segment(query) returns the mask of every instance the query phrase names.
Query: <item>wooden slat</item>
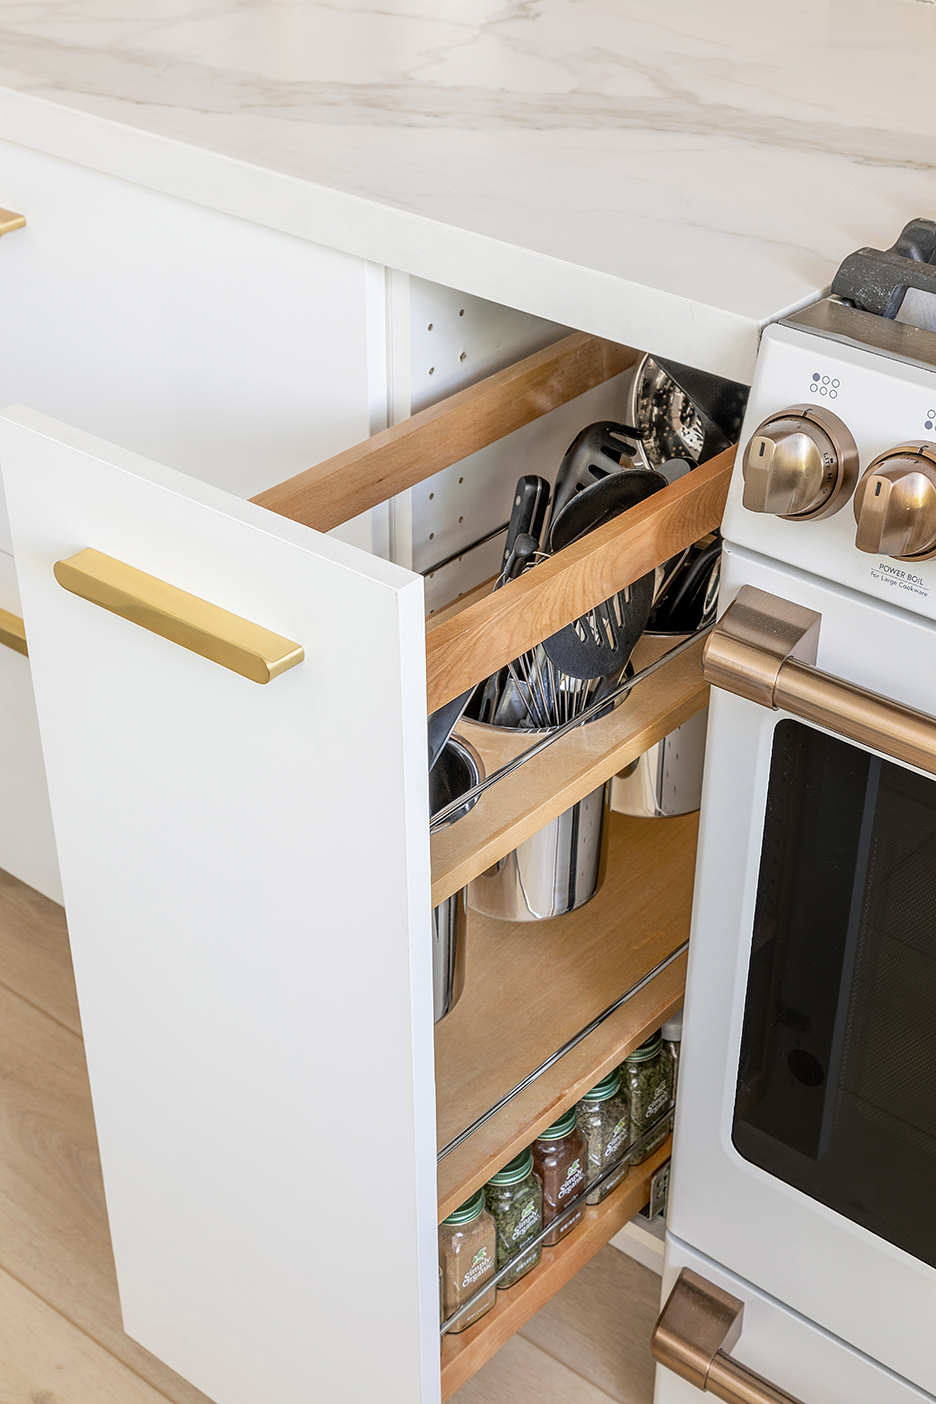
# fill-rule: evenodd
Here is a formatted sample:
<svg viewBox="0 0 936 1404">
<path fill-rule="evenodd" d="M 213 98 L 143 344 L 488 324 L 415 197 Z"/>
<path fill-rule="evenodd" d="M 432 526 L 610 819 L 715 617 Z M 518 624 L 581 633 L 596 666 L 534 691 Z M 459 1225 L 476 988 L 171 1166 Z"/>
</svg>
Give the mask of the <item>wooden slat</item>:
<svg viewBox="0 0 936 1404">
<path fill-rule="evenodd" d="M 430 628 L 427 633 L 427 706 L 430 713 L 461 693 L 719 525 L 722 517 L 736 450 L 731 448 L 504 587 Z"/>
<path fill-rule="evenodd" d="M 581 1379 L 600 1391 L 603 1402 L 609 1398 L 617 1404 L 653 1404 L 655 1365 L 650 1352 L 650 1337 L 660 1311 L 661 1276 L 610 1244 L 598 1252 L 592 1260 L 519 1331 L 520 1339 L 557 1357 Z"/>
<path fill-rule="evenodd" d="M 594 899 L 574 913 L 547 922 L 509 923 L 469 912 L 466 983 L 460 1002 L 435 1029 L 438 1145 L 447 1144 L 684 941 L 689 933 L 698 815 L 651 821 L 613 814 L 606 881 Z M 686 961 L 680 958 L 438 1164 L 438 1213 L 440 1221 L 659 1026 L 683 1001 Z"/>
<path fill-rule="evenodd" d="M 58 1400 L 70 1404 L 167 1404 L 165 1397 L 5 1272 L 0 1269 L 0 1358 L 3 1367 L 0 1382 L 0 1404 L 57 1404 Z"/>
<path fill-rule="evenodd" d="M 64 908 L 4 871 L 0 870 L 0 982 L 79 1036 L 81 1029 Z"/>
<path fill-rule="evenodd" d="M 637 360 L 637 351 L 585 333 L 575 333 L 316 466 L 257 495 L 253 502 L 323 532 L 385 501 L 628 369 Z"/>
<path fill-rule="evenodd" d="M 577 729 L 486 791 L 474 808 L 456 823 L 432 835 L 432 899 L 434 906 L 508 853 L 705 706 L 709 690 L 701 672 L 701 641 L 637 686 L 629 698 L 609 716 Z M 462 719 L 456 730 L 478 750 L 489 775 L 538 738 L 506 729 L 482 727 Z M 635 667 L 640 668 L 669 648 L 674 641 L 644 638 L 634 652 Z"/>
<path fill-rule="evenodd" d="M 540 1265 L 509 1290 L 498 1292 L 495 1306 L 477 1323 L 462 1333 L 444 1338 L 442 1346 L 442 1399 L 447 1400 L 512 1336 L 648 1202 L 650 1178 L 671 1153 L 671 1146 L 668 1140 L 656 1153 L 641 1165 L 632 1168 L 623 1184 L 599 1206 L 587 1209 L 584 1221 L 554 1248 L 544 1248 Z"/>
<path fill-rule="evenodd" d="M 81 1038 L 0 983 L 0 1144 L 0 1267 L 175 1404 L 209 1404 L 205 1396 L 123 1332 L 86 1068 Z M 4 918 L 0 901 L 0 930 Z"/>
</svg>

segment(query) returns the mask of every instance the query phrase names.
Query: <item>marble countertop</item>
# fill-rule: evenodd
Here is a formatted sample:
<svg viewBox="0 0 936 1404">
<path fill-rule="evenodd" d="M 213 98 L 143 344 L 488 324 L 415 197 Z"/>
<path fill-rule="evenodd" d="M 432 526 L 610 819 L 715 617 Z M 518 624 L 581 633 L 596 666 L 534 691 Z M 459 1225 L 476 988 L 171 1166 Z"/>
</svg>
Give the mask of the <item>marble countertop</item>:
<svg viewBox="0 0 936 1404">
<path fill-rule="evenodd" d="M 889 246 L 909 217 L 936 216 L 936 4 L 920 0 L 506 0 L 0 0 L 0 135 L 539 315 L 741 378 L 749 377 L 761 325 L 821 294 L 844 255 L 860 245 Z"/>
</svg>

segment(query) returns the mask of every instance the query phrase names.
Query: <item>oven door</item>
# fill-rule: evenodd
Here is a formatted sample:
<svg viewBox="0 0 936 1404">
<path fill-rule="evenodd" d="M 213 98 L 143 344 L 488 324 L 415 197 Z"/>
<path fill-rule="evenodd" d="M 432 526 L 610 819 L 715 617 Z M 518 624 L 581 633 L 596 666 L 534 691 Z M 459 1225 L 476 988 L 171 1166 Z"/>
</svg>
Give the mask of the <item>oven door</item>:
<svg viewBox="0 0 936 1404">
<path fill-rule="evenodd" d="M 788 714 L 713 688 L 693 925 L 670 1224 L 677 1237 L 924 1389 L 936 1393 L 936 920 L 936 778 Z M 936 625 L 732 548 L 723 567 L 723 606 L 746 584 L 821 614 L 817 668 L 931 715 L 936 711 Z"/>
</svg>

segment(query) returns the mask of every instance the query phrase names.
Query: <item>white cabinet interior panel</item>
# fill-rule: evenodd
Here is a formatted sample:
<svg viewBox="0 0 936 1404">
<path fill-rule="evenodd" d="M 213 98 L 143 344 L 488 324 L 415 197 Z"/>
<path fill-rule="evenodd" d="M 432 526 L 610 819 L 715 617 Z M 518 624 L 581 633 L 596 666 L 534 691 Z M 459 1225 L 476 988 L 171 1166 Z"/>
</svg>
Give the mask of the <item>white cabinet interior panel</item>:
<svg viewBox="0 0 936 1404">
<path fill-rule="evenodd" d="M 433 1404 L 439 1393 L 423 583 L 402 569 L 32 412 L 19 409 L 0 419 L 0 442 L 56 830 L 126 1331 L 220 1403 Z M 89 546 L 304 645 L 306 660 L 263 687 L 64 590 L 53 577 L 53 564 Z"/>
<path fill-rule="evenodd" d="M 63 901 L 29 662 L 25 656 L 7 647 L 0 646 L 0 867 L 59 903 Z M 13 558 L 0 551 L 0 608 L 20 617 L 22 613 Z"/>
</svg>

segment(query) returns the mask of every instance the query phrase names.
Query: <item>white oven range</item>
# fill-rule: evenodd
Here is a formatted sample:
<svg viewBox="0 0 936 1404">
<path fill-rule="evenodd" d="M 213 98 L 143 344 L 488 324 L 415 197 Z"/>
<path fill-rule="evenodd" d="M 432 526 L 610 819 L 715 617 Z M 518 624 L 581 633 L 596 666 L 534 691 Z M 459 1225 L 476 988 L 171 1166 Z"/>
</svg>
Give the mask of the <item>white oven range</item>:
<svg viewBox="0 0 936 1404">
<path fill-rule="evenodd" d="M 936 335 L 864 312 L 831 297 L 764 332 L 725 516 L 720 621 L 706 657 L 712 688 L 669 1215 L 664 1298 L 685 1268 L 745 1304 L 741 1333 L 724 1353 L 772 1381 L 776 1391 L 719 1395 L 755 1401 L 793 1397 L 807 1404 L 903 1404 L 936 1397 L 936 376 Z M 656 1404 L 691 1404 L 699 1390 L 666 1368 L 657 1370 Z"/>
</svg>

